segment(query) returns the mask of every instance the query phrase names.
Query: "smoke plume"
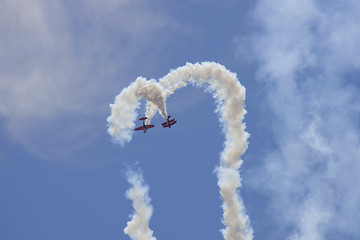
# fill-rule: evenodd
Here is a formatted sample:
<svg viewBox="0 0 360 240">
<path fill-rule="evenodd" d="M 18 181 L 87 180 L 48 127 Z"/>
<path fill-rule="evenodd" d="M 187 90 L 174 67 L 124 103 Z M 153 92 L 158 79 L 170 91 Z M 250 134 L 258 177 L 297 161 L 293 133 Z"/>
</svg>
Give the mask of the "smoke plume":
<svg viewBox="0 0 360 240">
<path fill-rule="evenodd" d="M 145 185 L 142 177 L 139 173 L 129 170 L 127 173 L 127 179 L 131 186 L 131 187 L 126 193 L 127 198 L 131 200 L 135 212 L 131 216 L 131 220 L 128 222 L 124 232 L 130 236 L 134 240 L 157 240 L 153 235 L 153 231 L 149 227 L 149 221 L 152 215 L 153 210 L 150 204 L 150 199 L 148 195 L 149 187 Z"/>
<path fill-rule="evenodd" d="M 123 89 L 121 93 L 115 98 L 115 103 L 110 105 L 112 111 L 111 116 L 107 118 L 109 128 L 108 132 L 121 144 L 131 141 L 132 129 L 135 125 L 134 122 L 137 116 L 136 110 L 139 106 L 139 99 L 143 97 L 147 99 L 147 106 L 146 117 L 148 117 L 147 122 L 150 122 L 152 118 L 157 111 L 165 118 L 167 117 L 165 99 L 178 89 L 184 87 L 189 83 L 199 86 L 205 86 L 212 94 L 217 104 L 217 108 L 216 112 L 219 114 L 221 125 L 225 134 L 225 146 L 220 158 L 220 164 L 217 169 L 218 185 L 220 189 L 220 194 L 223 200 L 223 223 L 226 227 L 222 231 L 225 240 L 248 240 L 253 238 L 253 231 L 249 223 L 249 220 L 245 212 L 245 208 L 239 195 L 237 190 L 241 185 L 241 179 L 239 173 L 239 169 L 243 162 L 240 157 L 246 151 L 248 144 L 247 139 L 249 135 L 245 130 L 245 124 L 242 122 L 246 113 L 244 108 L 245 94 L 245 89 L 238 80 L 236 74 L 231 72 L 221 65 L 213 62 L 203 62 L 194 64 L 188 63 L 184 66 L 171 71 L 157 82 L 153 80 L 148 81 L 141 77 L 139 78 L 127 88 Z"/>
<path fill-rule="evenodd" d="M 158 110 L 164 118 L 166 117 L 165 96 L 166 91 L 154 80 L 147 81 L 144 77 L 138 77 L 135 82 L 131 83 L 128 87 L 123 89 L 120 94 L 116 96 L 114 104 L 110 104 L 111 114 L 107 119 L 109 128 L 108 129 L 108 133 L 113 136 L 115 141 L 119 143 L 123 146 L 126 142 L 130 142 L 132 138 L 132 131 L 135 126 L 135 122 L 137 115 L 136 111 L 140 105 L 139 100 L 143 98 L 147 99 L 147 109 L 146 116 L 148 116 L 147 125 Z"/>
</svg>

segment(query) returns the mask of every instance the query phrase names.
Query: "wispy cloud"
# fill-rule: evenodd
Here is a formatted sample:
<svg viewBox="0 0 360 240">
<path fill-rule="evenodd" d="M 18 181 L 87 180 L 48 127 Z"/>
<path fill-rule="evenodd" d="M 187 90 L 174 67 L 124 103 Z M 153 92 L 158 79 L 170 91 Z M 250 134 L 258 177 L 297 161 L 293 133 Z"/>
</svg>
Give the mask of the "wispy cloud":
<svg viewBox="0 0 360 240">
<path fill-rule="evenodd" d="M 257 60 L 260 64 L 259 79 L 267 88 L 269 107 L 275 119 L 272 129 L 277 148 L 273 149 L 264 156 L 264 165 L 255 170 L 257 180 L 253 180 L 254 185 L 259 191 L 270 190 L 268 197 L 272 198 L 271 210 L 274 215 L 279 215 L 278 224 L 282 226 L 280 235 L 288 239 L 319 239 L 340 238 L 355 239 L 360 236 L 360 232 L 356 224 L 360 221 L 360 217 L 356 213 L 360 211 L 360 180 L 358 174 L 360 167 L 360 149 L 358 120 L 360 111 L 359 104 L 358 83 L 348 78 L 350 73 L 358 76 L 360 64 L 359 54 L 360 30 L 357 26 L 357 21 L 360 10 L 360 5 L 357 1 L 325 2 L 312 0 L 298 1 L 285 1 L 263 0 L 258 2 L 253 16 L 261 30 L 251 37 Z M 272 236 L 279 236 L 279 232 L 275 231 Z"/>
<path fill-rule="evenodd" d="M 106 96 L 113 96 L 114 87 L 123 84 L 134 79 L 126 80 L 134 62 L 146 59 L 147 54 L 142 54 L 155 39 L 161 43 L 166 37 L 159 39 L 158 34 L 174 27 L 176 23 L 163 13 L 154 11 L 149 3 L 142 1 L 109 0 L 100 2 L 96 1 L 83 1 L 73 2 L 34 0 L 27 1 L 5 0 L 0 3 L 0 113 L 5 120 L 9 136 L 32 152 L 45 153 L 48 145 L 53 153 L 59 150 L 59 145 L 69 140 L 66 135 L 82 135 L 85 131 L 88 121 L 100 112 L 105 115 L 108 110 L 108 100 Z M 49 144 L 46 135 L 51 133 L 53 143 Z M 76 126 L 71 122 L 79 122 L 83 122 L 82 127 Z M 70 123 L 64 128 L 64 121 Z"/>
</svg>

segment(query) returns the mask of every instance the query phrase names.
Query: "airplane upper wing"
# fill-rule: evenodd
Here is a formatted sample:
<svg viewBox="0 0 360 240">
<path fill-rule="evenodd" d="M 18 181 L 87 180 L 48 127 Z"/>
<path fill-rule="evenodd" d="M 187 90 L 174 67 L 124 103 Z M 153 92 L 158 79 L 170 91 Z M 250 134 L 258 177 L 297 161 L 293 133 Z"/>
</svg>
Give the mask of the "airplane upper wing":
<svg viewBox="0 0 360 240">
<path fill-rule="evenodd" d="M 174 119 L 169 120 L 170 123 L 176 120 Z"/>
<path fill-rule="evenodd" d="M 167 122 L 162 123 L 163 126 L 166 126 L 167 124 Z"/>
<path fill-rule="evenodd" d="M 152 128 L 156 125 L 146 125 L 146 129 Z"/>
<path fill-rule="evenodd" d="M 134 129 L 136 131 L 143 130 L 143 126 L 139 127 Z"/>
</svg>

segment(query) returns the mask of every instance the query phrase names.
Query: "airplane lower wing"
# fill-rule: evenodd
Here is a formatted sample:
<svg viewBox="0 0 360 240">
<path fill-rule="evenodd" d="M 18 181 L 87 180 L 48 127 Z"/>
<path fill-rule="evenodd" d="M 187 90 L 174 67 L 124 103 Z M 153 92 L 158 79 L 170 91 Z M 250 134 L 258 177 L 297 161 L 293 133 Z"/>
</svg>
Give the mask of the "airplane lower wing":
<svg viewBox="0 0 360 240">
<path fill-rule="evenodd" d="M 152 128 L 156 125 L 146 125 L 146 129 Z"/>
<path fill-rule="evenodd" d="M 162 123 L 162 126 L 165 128 L 173 125 L 178 122 L 174 120 L 172 122 L 171 120 L 169 124 L 166 122 Z"/>
<path fill-rule="evenodd" d="M 139 131 L 144 129 L 143 126 L 133 129 L 136 131 Z"/>
</svg>

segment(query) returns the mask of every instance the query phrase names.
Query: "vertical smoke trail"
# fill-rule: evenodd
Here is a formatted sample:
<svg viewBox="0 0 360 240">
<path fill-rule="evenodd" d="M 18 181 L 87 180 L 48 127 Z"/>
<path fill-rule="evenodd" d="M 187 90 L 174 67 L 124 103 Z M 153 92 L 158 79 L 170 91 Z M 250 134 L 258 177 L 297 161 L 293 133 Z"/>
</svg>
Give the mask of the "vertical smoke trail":
<svg viewBox="0 0 360 240">
<path fill-rule="evenodd" d="M 126 89 L 125 89 L 116 97 L 115 104 L 111 105 L 112 113 L 107 120 L 109 124 L 108 133 L 119 140 L 120 144 L 131 140 L 131 131 L 135 124 L 119 115 L 124 105 L 130 104 L 131 108 L 131 112 L 124 115 L 131 115 L 134 122 L 136 115 L 135 111 L 138 106 L 138 100 L 142 97 L 146 97 L 148 101 L 146 114 L 149 122 L 156 112 L 159 111 L 166 118 L 166 108 L 165 99 L 172 94 L 178 89 L 185 86 L 189 83 L 199 86 L 206 84 L 207 89 L 211 91 L 217 103 L 217 108 L 216 112 L 220 115 L 220 120 L 225 136 L 225 148 L 221 154 L 220 165 L 217 170 L 218 184 L 223 202 L 223 222 L 226 228 L 222 230 L 225 240 L 249 240 L 253 238 L 253 231 L 249 223 L 249 220 L 245 212 L 245 208 L 239 195 L 237 190 L 241 185 L 241 179 L 239 173 L 239 169 L 243 162 L 240 157 L 246 151 L 248 144 L 247 139 L 249 135 L 245 130 L 245 124 L 242 122 L 246 113 L 244 108 L 245 94 L 245 89 L 240 83 L 235 74 L 230 72 L 223 66 L 219 64 L 210 62 L 192 64 L 188 63 L 184 66 L 171 71 L 157 83 L 153 80 L 147 82 L 144 78 L 138 79 Z M 123 97 L 128 95 L 128 92 L 139 92 L 139 91 L 147 94 L 133 94 L 133 98 Z M 124 110 L 130 109 L 127 105 Z M 143 81 L 136 84 L 139 80 Z M 151 83 L 150 88 L 147 84 Z"/>
<path fill-rule="evenodd" d="M 127 225 L 124 231 L 127 234 L 134 240 L 157 240 L 153 235 L 153 231 L 149 227 L 149 221 L 152 215 L 153 210 L 150 204 L 150 199 L 148 195 L 149 188 L 144 183 L 142 176 L 138 173 L 129 170 L 127 173 L 127 179 L 131 186 L 131 187 L 126 193 L 127 198 L 131 200 L 134 210 L 131 220 L 127 222 Z"/>
<path fill-rule="evenodd" d="M 226 136 L 225 147 L 221 155 L 220 165 L 217 170 L 218 182 L 220 193 L 223 199 L 223 222 L 226 228 L 222 230 L 223 235 L 226 240 L 232 240 L 253 239 L 253 231 L 251 227 L 242 202 L 237 190 L 241 185 L 241 179 L 238 171 L 243 162 L 240 157 L 246 150 L 248 144 L 247 139 L 249 135 L 245 130 L 245 126 L 242 122 L 246 113 L 244 108 L 245 94 L 245 89 L 237 79 L 236 74 L 232 73 L 220 64 L 207 62 L 200 64 L 192 64 L 188 63 L 184 66 L 172 71 L 158 82 L 166 91 L 166 98 L 179 88 L 186 86 L 188 82 L 201 86 L 207 83 L 218 105 L 217 110 L 220 116 L 220 120 L 223 126 L 223 130 Z"/>
</svg>

